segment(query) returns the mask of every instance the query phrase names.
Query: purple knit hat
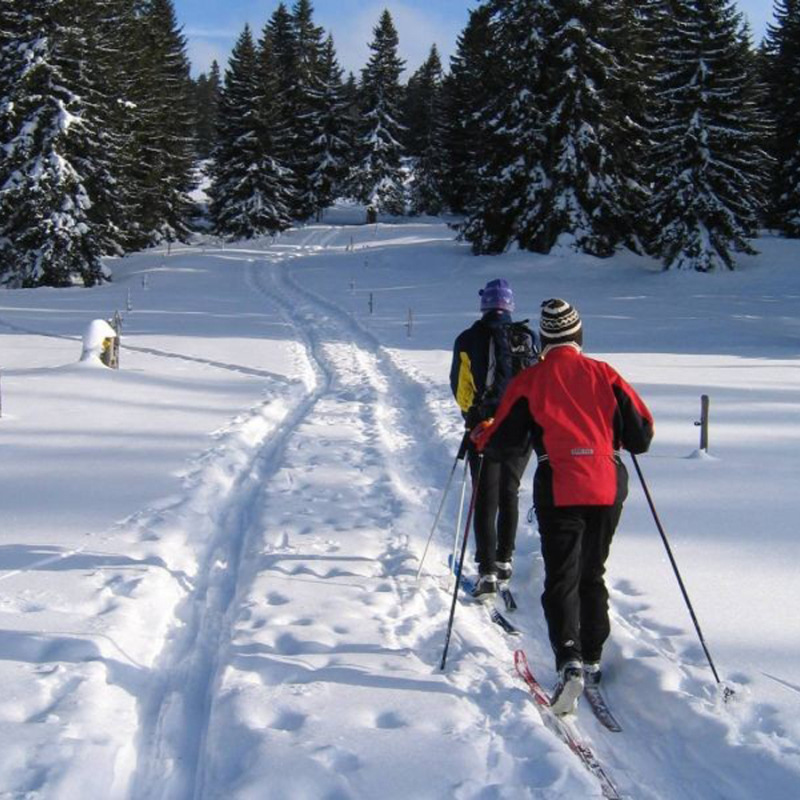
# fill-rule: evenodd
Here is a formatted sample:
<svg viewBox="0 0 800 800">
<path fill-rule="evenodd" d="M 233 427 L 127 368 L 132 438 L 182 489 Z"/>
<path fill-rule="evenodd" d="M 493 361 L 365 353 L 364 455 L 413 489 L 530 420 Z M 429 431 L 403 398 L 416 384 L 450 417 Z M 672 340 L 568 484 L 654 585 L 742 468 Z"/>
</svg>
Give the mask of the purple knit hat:
<svg viewBox="0 0 800 800">
<path fill-rule="evenodd" d="M 481 299 L 480 308 L 481 312 L 493 310 L 502 310 L 510 312 L 514 311 L 515 307 L 513 292 L 507 280 L 501 278 L 490 281 L 486 284 L 485 288 L 479 291 Z"/>
</svg>

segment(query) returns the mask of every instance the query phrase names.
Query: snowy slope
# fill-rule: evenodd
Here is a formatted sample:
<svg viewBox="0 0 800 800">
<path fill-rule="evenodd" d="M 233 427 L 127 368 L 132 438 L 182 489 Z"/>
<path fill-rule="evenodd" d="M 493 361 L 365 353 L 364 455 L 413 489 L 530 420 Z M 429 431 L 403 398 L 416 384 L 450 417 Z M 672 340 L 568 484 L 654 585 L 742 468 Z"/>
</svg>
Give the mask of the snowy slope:
<svg viewBox="0 0 800 800">
<path fill-rule="evenodd" d="M 581 309 L 589 352 L 611 361 L 640 390 L 657 417 L 656 441 L 641 463 L 722 677 L 738 690 L 734 703 L 722 704 L 635 477 L 610 564 L 614 626 L 607 652 L 607 694 L 625 731 L 611 735 L 582 707 L 576 722 L 620 788 L 635 798 L 794 798 L 800 786 L 800 689 L 795 470 L 800 401 L 800 283 L 791 242 L 764 239 L 761 254 L 732 275 L 666 275 L 630 254 L 604 263 L 568 252 L 475 259 L 439 220 L 394 221 L 364 228 L 344 209 L 319 224 L 240 246 L 199 245 L 114 260 L 115 285 L 90 290 L 4 292 L 0 305 L 3 413 L 0 428 L 6 454 L 0 465 L 0 673 L 6 690 L 0 705 L 0 798 L 579 798 L 599 796 L 599 785 L 545 728 L 511 666 L 514 646 L 475 606 L 459 604 L 447 670 L 438 671 L 450 598 L 446 562 L 452 543 L 458 491 L 452 491 L 418 584 L 416 571 L 456 449 L 460 424 L 446 383 L 452 338 L 476 317 L 478 287 L 500 274 L 513 282 L 520 316 L 535 318 L 541 299 L 563 295 Z M 533 667 L 546 684 L 554 679 L 538 598 L 543 574 L 535 531 L 522 525 L 514 584 L 520 609 L 514 616 Z M 82 330 L 117 309 L 125 311 L 122 368 L 117 372 L 78 363 Z M 696 421 L 701 393 L 711 395 L 711 455 L 698 458 Z M 521 505 L 530 504 L 530 480 L 526 477 Z"/>
</svg>

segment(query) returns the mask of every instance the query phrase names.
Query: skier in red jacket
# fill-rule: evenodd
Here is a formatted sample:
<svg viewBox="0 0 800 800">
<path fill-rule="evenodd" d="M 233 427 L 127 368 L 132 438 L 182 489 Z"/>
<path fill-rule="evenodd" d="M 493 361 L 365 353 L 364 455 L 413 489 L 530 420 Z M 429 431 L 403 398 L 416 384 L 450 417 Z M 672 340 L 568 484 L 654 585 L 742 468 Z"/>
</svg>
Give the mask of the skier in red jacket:
<svg viewBox="0 0 800 800">
<path fill-rule="evenodd" d="M 653 436 L 653 417 L 640 397 L 609 364 L 586 357 L 582 351 L 582 322 L 576 309 L 562 299 L 549 299 L 542 304 L 540 323 L 541 361 L 517 375 L 507 388 L 494 420 L 486 422 L 472 434 L 477 448 L 500 452 L 532 434 L 538 462 L 534 480 L 534 502 L 545 568 L 545 583 L 542 602 L 559 678 L 551 703 L 556 714 L 573 711 L 586 681 L 599 682 L 602 647 L 609 634 L 608 595 L 604 580 L 605 564 L 627 493 L 628 476 L 619 454 L 621 447 L 637 454 L 647 451 Z"/>
</svg>

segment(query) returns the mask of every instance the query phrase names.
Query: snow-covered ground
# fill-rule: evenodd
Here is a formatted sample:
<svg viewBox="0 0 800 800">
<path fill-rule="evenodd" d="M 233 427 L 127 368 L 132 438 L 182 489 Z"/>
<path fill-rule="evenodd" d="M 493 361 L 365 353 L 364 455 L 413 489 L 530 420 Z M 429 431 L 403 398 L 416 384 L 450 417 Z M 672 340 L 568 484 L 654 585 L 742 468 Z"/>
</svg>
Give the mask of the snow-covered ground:
<svg viewBox="0 0 800 800">
<path fill-rule="evenodd" d="M 422 220 L 354 226 L 355 216 L 342 210 L 275 240 L 152 251 L 112 262 L 115 284 L 97 289 L 16 291 L 0 294 L 2 420 L 0 444 L 0 798 L 107 799 L 316 798 L 584 798 L 600 796 L 600 787 L 569 750 L 548 732 L 512 667 L 514 641 L 490 623 L 481 607 L 459 604 L 446 672 L 438 670 L 450 601 L 447 556 L 452 550 L 458 491 L 452 491 L 417 584 L 415 574 L 459 441 L 460 423 L 447 383 L 452 339 L 477 317 L 478 290 L 489 278 L 507 277 L 515 289 L 519 317 L 536 318 L 540 300 L 557 295 L 575 303 L 583 315 L 587 351 L 613 363 L 640 391 L 656 417 L 656 440 L 641 464 L 717 666 L 737 696 L 722 703 L 633 469 L 630 495 L 608 567 L 614 615 L 604 685 L 624 732 L 609 733 L 581 706 L 576 725 L 629 798 L 790 799 L 800 796 L 800 548 L 796 462 L 800 428 L 800 282 L 796 243 L 766 237 L 732 275 L 662 274 L 649 261 L 626 254 L 604 262 L 564 252 L 475 259 L 440 220 Z M 513 585 L 520 607 L 514 618 L 533 667 L 545 685 L 555 679 L 539 604 L 542 570 L 535 530 L 522 524 Z M 119 309 L 125 317 L 120 371 L 79 361 L 83 330 Z M 710 454 L 698 454 L 700 394 L 711 397 Z M 530 505 L 530 473 L 520 502 Z"/>
</svg>

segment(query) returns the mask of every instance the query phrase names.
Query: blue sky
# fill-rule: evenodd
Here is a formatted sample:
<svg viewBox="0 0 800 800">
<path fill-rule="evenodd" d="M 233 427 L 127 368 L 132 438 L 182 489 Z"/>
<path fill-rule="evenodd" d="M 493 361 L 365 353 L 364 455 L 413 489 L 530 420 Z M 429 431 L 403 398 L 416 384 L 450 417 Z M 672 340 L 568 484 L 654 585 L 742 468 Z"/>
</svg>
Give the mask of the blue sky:
<svg viewBox="0 0 800 800">
<path fill-rule="evenodd" d="M 432 44 L 436 43 L 446 63 L 454 48 L 456 38 L 467 22 L 469 11 L 477 5 L 477 0 L 315 0 L 315 22 L 333 34 L 340 62 L 347 71 L 359 72 L 369 56 L 368 44 L 383 8 L 389 8 L 400 37 L 400 55 L 405 59 L 410 70 L 416 69 L 425 59 Z M 223 66 L 233 44 L 247 21 L 258 34 L 277 6 L 280 0 L 174 0 L 177 15 L 188 41 L 189 54 L 195 74 L 207 70 L 214 58 Z M 738 0 L 737 5 L 750 21 L 756 42 L 760 40 L 772 15 L 772 0 Z M 285 0 L 290 9 L 295 0 Z"/>
</svg>

